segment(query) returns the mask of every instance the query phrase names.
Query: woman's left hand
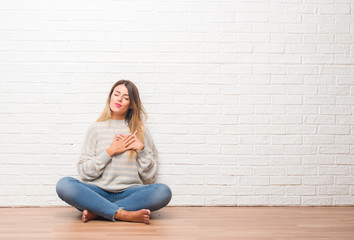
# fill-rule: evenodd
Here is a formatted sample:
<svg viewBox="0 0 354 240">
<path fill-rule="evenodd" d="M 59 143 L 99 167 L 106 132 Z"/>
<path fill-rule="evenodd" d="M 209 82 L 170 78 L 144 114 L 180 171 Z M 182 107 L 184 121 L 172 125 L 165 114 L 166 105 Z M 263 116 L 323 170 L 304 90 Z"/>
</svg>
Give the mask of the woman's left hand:
<svg viewBox="0 0 354 240">
<path fill-rule="evenodd" d="M 130 148 L 131 146 L 133 150 L 140 151 L 144 148 L 144 145 L 136 136 L 137 131 L 136 130 L 133 134 L 133 139 L 135 139 L 135 141 L 129 145 Z M 118 140 L 122 139 L 127 135 L 121 134 L 119 135 L 118 136 Z"/>
</svg>

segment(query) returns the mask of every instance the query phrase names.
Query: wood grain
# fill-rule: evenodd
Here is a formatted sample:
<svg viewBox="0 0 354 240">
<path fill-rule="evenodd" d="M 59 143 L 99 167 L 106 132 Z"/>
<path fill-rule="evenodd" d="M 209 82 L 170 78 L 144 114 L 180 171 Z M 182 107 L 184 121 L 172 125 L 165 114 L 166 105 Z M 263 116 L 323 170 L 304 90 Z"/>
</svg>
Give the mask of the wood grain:
<svg viewBox="0 0 354 240">
<path fill-rule="evenodd" d="M 354 207 L 348 207 L 167 207 L 159 211 L 152 213 L 150 225 L 126 222 L 113 222 L 102 220 L 94 220 L 87 223 L 81 223 L 81 214 L 76 209 L 69 207 L 59 207 L 57 208 L 0 208 L 0 239 L 8 240 L 21 239 L 64 239 L 68 240 L 97 239 L 101 240 L 108 239 L 199 239 L 220 239 L 263 240 L 298 239 L 335 240 L 354 239 Z"/>
</svg>

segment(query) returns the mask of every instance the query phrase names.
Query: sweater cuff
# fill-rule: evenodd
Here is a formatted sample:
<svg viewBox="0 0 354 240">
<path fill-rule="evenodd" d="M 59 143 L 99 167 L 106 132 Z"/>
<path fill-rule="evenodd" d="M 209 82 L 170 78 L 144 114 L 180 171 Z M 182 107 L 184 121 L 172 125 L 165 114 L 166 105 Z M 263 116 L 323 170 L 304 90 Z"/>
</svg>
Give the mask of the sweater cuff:
<svg viewBox="0 0 354 240">
<path fill-rule="evenodd" d="M 108 162 L 112 159 L 106 151 L 104 151 L 99 155 L 98 155 L 97 159 L 99 162 L 100 163 L 104 164 L 104 165 L 108 164 Z"/>
<path fill-rule="evenodd" d="M 137 151 L 137 153 L 140 159 L 144 159 L 148 156 L 149 152 L 150 152 L 146 146 L 140 151 Z"/>
</svg>

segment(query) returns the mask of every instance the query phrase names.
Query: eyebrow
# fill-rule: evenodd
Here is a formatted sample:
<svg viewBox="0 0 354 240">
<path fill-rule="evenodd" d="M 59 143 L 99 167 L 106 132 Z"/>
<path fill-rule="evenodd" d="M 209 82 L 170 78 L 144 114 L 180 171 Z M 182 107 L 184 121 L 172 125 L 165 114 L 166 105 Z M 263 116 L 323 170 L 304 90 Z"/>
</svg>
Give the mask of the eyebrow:
<svg viewBox="0 0 354 240">
<path fill-rule="evenodd" d="M 123 94 L 123 96 L 128 96 L 129 98 L 129 94 Z M 114 91 L 120 93 L 122 93 L 120 91 L 116 90 Z"/>
</svg>

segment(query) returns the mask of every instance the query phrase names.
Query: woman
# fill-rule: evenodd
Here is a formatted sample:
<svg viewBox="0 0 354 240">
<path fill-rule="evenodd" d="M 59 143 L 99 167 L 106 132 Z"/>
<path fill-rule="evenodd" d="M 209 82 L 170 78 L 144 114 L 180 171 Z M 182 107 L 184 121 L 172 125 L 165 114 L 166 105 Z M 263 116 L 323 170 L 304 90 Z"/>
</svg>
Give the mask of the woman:
<svg viewBox="0 0 354 240">
<path fill-rule="evenodd" d="M 170 188 L 162 183 L 153 183 L 157 175 L 157 151 L 149 132 L 144 125 L 143 118 L 146 114 L 141 103 L 138 90 L 132 82 L 127 80 L 121 80 L 113 85 L 109 94 L 104 111 L 95 123 L 88 128 L 79 161 L 77 165 L 79 174 L 82 181 L 69 177 L 65 177 L 59 180 L 56 187 L 57 194 L 64 201 L 82 211 L 82 221 L 84 222 L 101 217 L 114 221 L 116 220 L 149 223 L 151 211 L 155 211 L 162 208 L 168 204 L 172 195 Z"/>
</svg>

